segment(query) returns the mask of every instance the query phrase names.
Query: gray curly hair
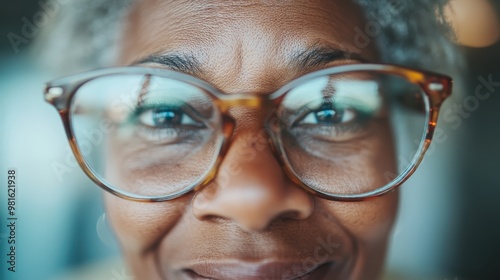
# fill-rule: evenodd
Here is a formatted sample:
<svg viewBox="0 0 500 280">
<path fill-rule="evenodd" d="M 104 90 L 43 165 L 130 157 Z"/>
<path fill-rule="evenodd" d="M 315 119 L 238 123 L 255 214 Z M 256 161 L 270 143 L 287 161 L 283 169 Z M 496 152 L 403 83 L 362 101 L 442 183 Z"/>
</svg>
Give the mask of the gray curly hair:
<svg viewBox="0 0 500 280">
<path fill-rule="evenodd" d="M 355 0 L 365 12 L 367 20 L 366 26 L 360 27 L 356 32 L 361 32 L 364 40 L 369 41 L 374 40 L 378 47 L 383 62 L 441 71 L 451 75 L 459 73 L 463 63 L 453 42 L 454 38 L 443 11 L 448 0 Z M 60 12 L 55 14 L 40 37 L 38 46 L 45 65 L 55 66 L 59 71 L 72 72 L 110 66 L 115 64 L 116 56 L 119 52 L 122 23 L 135 0 L 52 0 L 53 5 L 60 5 Z"/>
</svg>

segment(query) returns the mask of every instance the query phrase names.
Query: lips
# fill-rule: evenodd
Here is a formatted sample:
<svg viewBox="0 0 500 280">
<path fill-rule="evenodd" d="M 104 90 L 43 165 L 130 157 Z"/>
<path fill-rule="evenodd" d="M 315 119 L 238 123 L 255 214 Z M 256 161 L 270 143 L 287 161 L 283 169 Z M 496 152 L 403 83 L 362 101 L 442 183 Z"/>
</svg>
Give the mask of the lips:
<svg viewBox="0 0 500 280">
<path fill-rule="evenodd" d="M 219 262 L 213 263 L 207 262 L 195 264 L 182 270 L 183 274 L 189 279 L 196 280 L 204 280 L 208 279 L 221 280 L 296 280 L 302 279 L 315 280 L 320 280 L 325 278 L 334 266 L 333 262 L 314 265 L 303 261 L 292 261 L 294 262 L 285 261 L 259 262 L 255 263 L 239 261 L 233 261 L 231 262 Z"/>
</svg>

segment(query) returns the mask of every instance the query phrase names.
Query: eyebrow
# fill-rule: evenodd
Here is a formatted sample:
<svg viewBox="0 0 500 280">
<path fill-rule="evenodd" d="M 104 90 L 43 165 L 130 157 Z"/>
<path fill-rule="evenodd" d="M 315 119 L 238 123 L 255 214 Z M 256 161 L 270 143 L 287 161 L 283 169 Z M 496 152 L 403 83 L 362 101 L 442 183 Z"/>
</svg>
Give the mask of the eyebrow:
<svg viewBox="0 0 500 280">
<path fill-rule="evenodd" d="M 201 72 L 201 65 L 199 61 L 193 55 L 189 55 L 180 53 L 171 53 L 169 54 L 154 54 L 142 59 L 132 63 L 133 65 L 150 63 L 154 63 L 159 64 L 178 71 L 190 74 L 196 74 Z"/>
<path fill-rule="evenodd" d="M 365 63 L 370 61 L 359 54 L 340 49 L 333 48 L 328 46 L 314 46 L 312 47 L 293 55 L 290 60 L 292 65 L 296 68 L 303 69 L 307 69 L 319 67 L 332 62 L 343 60 L 356 60 L 360 62 Z"/>
<path fill-rule="evenodd" d="M 291 67 L 301 70 L 320 67 L 329 63 L 342 60 L 356 60 L 362 63 L 366 63 L 370 61 L 359 54 L 327 46 L 315 46 L 290 55 L 288 59 Z M 169 53 L 167 54 L 154 54 L 133 63 L 133 65 L 151 63 L 159 64 L 178 71 L 193 75 L 198 75 L 203 72 L 201 63 L 192 55 L 180 53 Z"/>
</svg>

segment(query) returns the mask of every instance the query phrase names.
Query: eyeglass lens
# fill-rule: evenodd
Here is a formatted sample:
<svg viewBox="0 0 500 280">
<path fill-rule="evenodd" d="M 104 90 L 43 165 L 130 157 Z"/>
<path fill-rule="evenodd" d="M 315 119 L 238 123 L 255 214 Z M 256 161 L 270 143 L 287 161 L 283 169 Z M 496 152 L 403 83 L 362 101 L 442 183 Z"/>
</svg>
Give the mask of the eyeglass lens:
<svg viewBox="0 0 500 280">
<path fill-rule="evenodd" d="M 367 193 L 379 189 L 410 168 L 421 151 L 423 138 L 427 129 L 428 111 L 425 95 L 419 86 L 398 75 L 372 71 L 356 71 L 345 73 L 319 76 L 309 79 L 289 90 L 274 113 L 276 124 L 272 132 L 276 136 L 278 147 L 295 176 L 312 189 L 329 195 L 347 195 Z M 214 102 L 215 97 L 200 87 L 180 80 L 152 75 L 130 74 L 114 74 L 95 78 L 85 83 L 75 92 L 70 109 L 70 123 L 78 148 L 86 163 L 95 175 L 114 189 L 134 195 L 147 196 L 165 196 L 184 192 L 203 181 L 216 162 L 224 139 L 222 115 Z"/>
</svg>

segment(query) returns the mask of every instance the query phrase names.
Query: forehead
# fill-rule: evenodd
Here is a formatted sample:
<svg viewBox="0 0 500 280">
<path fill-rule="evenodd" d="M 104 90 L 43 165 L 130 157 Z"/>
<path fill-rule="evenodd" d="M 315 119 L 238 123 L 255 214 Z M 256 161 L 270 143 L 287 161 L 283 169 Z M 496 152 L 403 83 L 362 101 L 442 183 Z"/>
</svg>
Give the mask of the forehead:
<svg viewBox="0 0 500 280">
<path fill-rule="evenodd" d="M 355 44 L 355 27 L 363 28 L 365 24 L 361 10 L 353 2 L 344 0 L 291 0 L 219 1 L 211 0 L 187 1 L 139 0 L 133 8 L 126 25 L 121 59 L 123 64 L 129 64 L 153 54 L 158 54 L 175 52 L 185 54 L 196 59 L 203 69 L 201 77 L 207 80 L 219 78 L 223 73 L 231 73 L 233 77 L 243 74 L 248 81 L 248 75 L 257 78 L 253 73 L 263 73 L 272 70 L 277 73 L 282 73 L 285 69 L 293 77 L 304 73 L 290 69 L 290 60 L 317 46 L 341 50 L 373 59 L 374 51 L 370 46 L 360 50 Z M 291 77 L 282 77 L 286 80 Z"/>
</svg>

